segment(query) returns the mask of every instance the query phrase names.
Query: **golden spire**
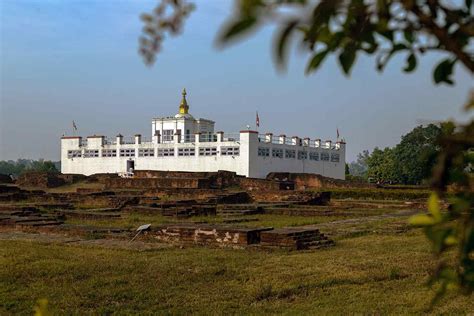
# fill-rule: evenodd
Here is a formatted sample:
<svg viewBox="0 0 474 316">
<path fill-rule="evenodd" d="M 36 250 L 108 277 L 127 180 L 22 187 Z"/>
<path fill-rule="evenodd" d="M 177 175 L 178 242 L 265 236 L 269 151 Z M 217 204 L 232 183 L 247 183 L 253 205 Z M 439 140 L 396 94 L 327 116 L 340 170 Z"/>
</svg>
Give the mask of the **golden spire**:
<svg viewBox="0 0 474 316">
<path fill-rule="evenodd" d="M 188 114 L 189 108 L 188 103 L 187 105 L 186 94 L 187 94 L 185 88 L 183 88 L 182 94 L 182 98 L 181 103 L 179 107 L 179 113 L 182 114 Z"/>
</svg>

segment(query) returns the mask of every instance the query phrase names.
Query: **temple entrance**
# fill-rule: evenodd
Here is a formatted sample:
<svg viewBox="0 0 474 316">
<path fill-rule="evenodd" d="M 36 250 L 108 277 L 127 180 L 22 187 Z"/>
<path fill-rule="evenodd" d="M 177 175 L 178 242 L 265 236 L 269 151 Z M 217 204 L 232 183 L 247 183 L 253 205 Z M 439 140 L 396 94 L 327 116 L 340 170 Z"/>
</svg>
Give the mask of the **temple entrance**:
<svg viewBox="0 0 474 316">
<path fill-rule="evenodd" d="M 134 171 L 134 167 L 135 163 L 134 160 L 130 160 L 132 159 L 126 161 L 126 172 L 128 173 L 132 173 L 132 175 Z"/>
</svg>

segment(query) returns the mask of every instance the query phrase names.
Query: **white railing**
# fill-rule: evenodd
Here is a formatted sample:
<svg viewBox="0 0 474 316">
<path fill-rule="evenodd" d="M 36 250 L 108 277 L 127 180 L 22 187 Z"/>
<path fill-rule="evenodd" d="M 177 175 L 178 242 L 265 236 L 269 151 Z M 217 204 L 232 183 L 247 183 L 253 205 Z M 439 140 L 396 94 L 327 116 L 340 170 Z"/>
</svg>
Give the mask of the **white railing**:
<svg viewBox="0 0 474 316">
<path fill-rule="evenodd" d="M 223 141 L 240 141 L 240 133 L 224 133 L 223 137 Z"/>
<path fill-rule="evenodd" d="M 328 142 L 312 139 L 307 139 L 269 134 L 258 134 L 257 137 L 259 143 L 273 144 L 277 145 L 298 146 L 316 148 L 330 150 L 341 150 L 341 143 L 337 142 L 337 143 Z M 239 142 L 241 138 L 241 133 L 203 133 L 199 135 L 199 143 L 214 143 L 220 140 L 223 142 Z M 163 141 L 164 136 L 160 136 L 160 139 L 156 140 L 150 138 L 140 137 L 140 144 L 154 145 L 157 140 L 159 144 L 170 144 L 175 143 L 177 136 L 167 137 Z M 196 143 L 196 135 L 192 134 L 186 134 L 180 138 L 180 143 Z M 134 137 L 121 137 L 121 144 L 126 145 L 136 144 L 137 139 Z M 117 145 L 118 138 L 104 137 L 103 144 L 106 145 Z M 80 143 L 80 147 L 87 147 L 88 145 L 87 139 L 81 139 Z"/>
</svg>

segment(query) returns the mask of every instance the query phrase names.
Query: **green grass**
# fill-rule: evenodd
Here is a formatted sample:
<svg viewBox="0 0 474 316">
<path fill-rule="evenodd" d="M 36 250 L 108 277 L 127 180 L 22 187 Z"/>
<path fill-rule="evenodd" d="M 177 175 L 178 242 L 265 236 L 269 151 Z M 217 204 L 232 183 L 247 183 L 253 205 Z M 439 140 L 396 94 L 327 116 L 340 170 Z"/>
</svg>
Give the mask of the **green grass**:
<svg viewBox="0 0 474 316">
<path fill-rule="evenodd" d="M 415 200 L 426 199 L 429 197 L 431 190 L 424 188 L 396 189 L 389 189 L 367 188 L 332 188 L 322 191 L 331 191 L 331 198 L 338 199 L 362 199 L 385 200 Z"/>
<path fill-rule="evenodd" d="M 64 244 L 44 244 L 21 241 L 0 241 L 0 314 L 30 314 L 37 299 L 47 298 L 51 309 L 57 314 L 105 314 L 113 312 L 119 314 L 282 314 L 416 314 L 425 313 L 434 293 L 425 286 L 429 271 L 434 266 L 427 242 L 419 230 L 401 235 L 369 235 L 343 240 L 334 248 L 311 252 L 265 252 L 252 250 L 211 249 L 202 247 L 172 248 L 149 251 L 122 250 Z M 438 314 L 465 314 L 474 311 L 474 296 L 466 297 L 447 296 L 432 312 Z"/>
<path fill-rule="evenodd" d="M 71 224 L 78 224 L 105 227 L 135 228 L 146 223 L 150 223 L 153 225 L 159 225 L 173 223 L 180 223 L 201 222 L 213 224 L 222 224 L 225 218 L 220 216 L 203 216 L 186 218 L 180 219 L 158 215 L 130 214 L 123 214 L 121 218 L 113 219 L 77 219 L 75 218 L 67 219 L 66 223 Z M 258 220 L 233 224 L 248 227 L 273 227 L 277 228 L 289 226 L 296 226 L 318 224 L 345 218 L 337 216 L 299 216 L 277 215 L 258 214 L 256 215 L 244 216 L 239 218 L 244 219 L 249 218 Z"/>
</svg>

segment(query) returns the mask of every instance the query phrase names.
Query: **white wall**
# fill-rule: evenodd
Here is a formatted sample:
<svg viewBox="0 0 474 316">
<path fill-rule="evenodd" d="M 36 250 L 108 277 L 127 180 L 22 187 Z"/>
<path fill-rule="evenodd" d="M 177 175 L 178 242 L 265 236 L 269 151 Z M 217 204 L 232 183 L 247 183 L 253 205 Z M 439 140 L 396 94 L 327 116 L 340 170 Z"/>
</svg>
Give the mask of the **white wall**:
<svg viewBox="0 0 474 316">
<path fill-rule="evenodd" d="M 82 174 L 88 175 L 96 173 L 111 173 L 126 172 L 127 160 L 134 159 L 136 170 L 203 171 L 211 172 L 221 170 L 233 171 L 240 175 L 258 178 L 265 178 L 271 172 L 314 173 L 333 178 L 345 179 L 345 143 L 337 143 L 338 149 L 310 146 L 304 146 L 285 144 L 278 144 L 259 139 L 257 132 L 251 131 L 241 131 L 239 141 L 223 141 L 224 135 L 217 133 L 218 142 L 199 142 L 199 137 L 196 137 L 194 142 L 182 143 L 170 143 L 140 142 L 137 137 L 134 144 L 121 144 L 120 139 L 114 144 L 106 144 L 104 138 L 96 137 L 89 137 L 86 145 L 81 145 L 81 138 L 62 137 L 61 142 L 61 168 L 63 173 Z M 277 158 L 271 156 L 271 148 L 291 149 L 296 151 L 301 150 L 334 153 L 340 153 L 340 162 L 322 161 L 315 161 L 308 159 L 301 160 L 297 158 Z M 99 149 L 99 157 L 89 158 L 68 158 L 67 150 L 79 150 L 83 152 L 87 149 Z M 221 146 L 239 147 L 239 156 L 221 156 Z M 199 156 L 199 147 L 217 147 L 217 156 Z M 157 157 L 157 150 L 162 148 L 173 148 L 175 153 L 174 157 Z M 178 148 L 195 148 L 195 156 L 178 156 Z M 138 157 L 139 148 L 151 148 L 154 152 L 154 157 Z M 135 157 L 119 157 L 120 149 L 135 148 Z M 117 157 L 102 157 L 103 149 L 117 149 Z M 265 157 L 258 156 L 258 147 L 270 148 L 270 157 Z"/>
</svg>

